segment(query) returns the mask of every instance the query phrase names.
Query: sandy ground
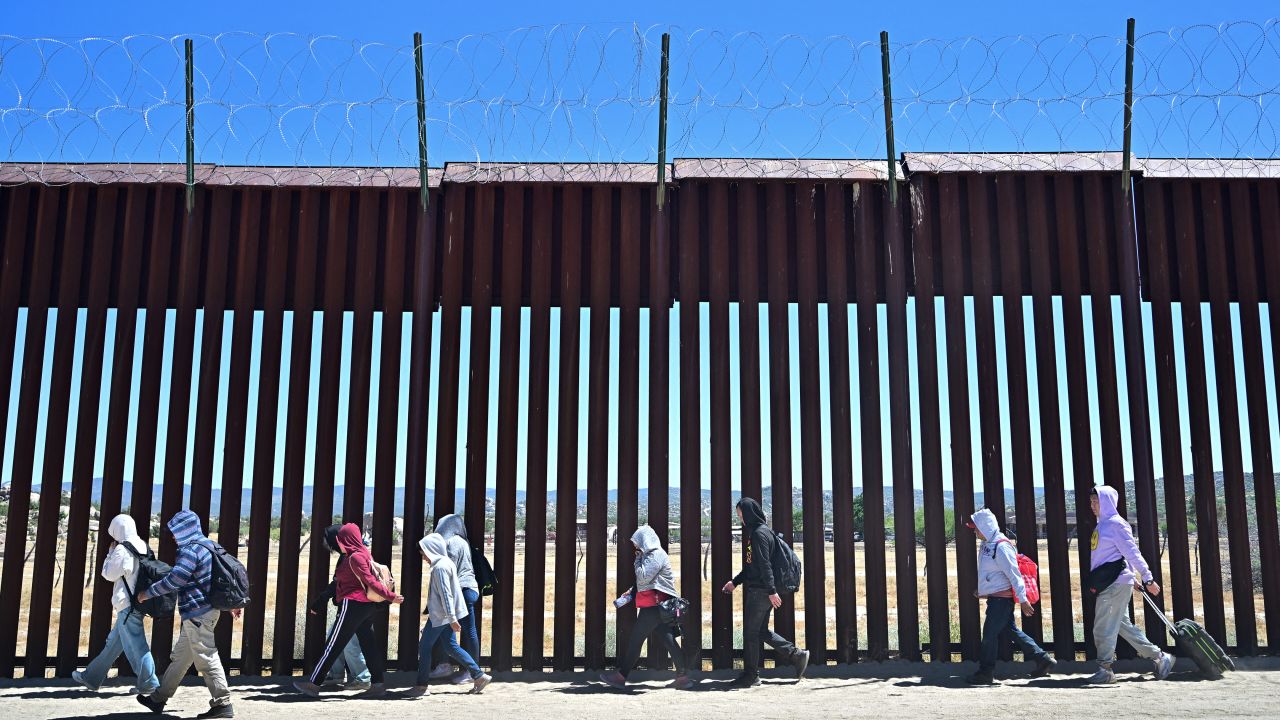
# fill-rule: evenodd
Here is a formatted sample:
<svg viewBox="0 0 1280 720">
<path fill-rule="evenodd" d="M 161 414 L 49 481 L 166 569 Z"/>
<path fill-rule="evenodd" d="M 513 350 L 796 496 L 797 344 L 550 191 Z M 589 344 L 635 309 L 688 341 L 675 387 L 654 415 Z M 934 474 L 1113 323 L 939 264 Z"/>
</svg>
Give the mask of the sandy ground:
<svg viewBox="0 0 1280 720">
<path fill-rule="evenodd" d="M 693 692 L 662 689 L 669 674 L 636 673 L 636 687 L 628 692 L 612 691 L 586 673 L 546 675 L 513 674 L 500 677 L 479 697 L 451 687 L 438 688 L 427 698 L 412 700 L 395 697 L 395 690 L 413 682 L 408 674 L 393 674 L 388 681 L 394 691 L 381 701 L 343 701 L 344 692 L 313 701 L 285 690 L 286 678 L 232 678 L 236 718 L 305 717 L 309 719 L 368 717 L 564 718 L 871 717 L 964 717 L 985 716 L 997 715 L 1055 718 L 1185 717 L 1204 718 L 1280 717 L 1280 658 L 1243 660 L 1241 670 L 1217 682 L 1202 681 L 1187 660 L 1181 660 L 1169 680 L 1158 684 L 1145 672 L 1150 666 L 1135 660 L 1124 664 L 1116 686 L 1086 687 L 1082 682 L 1093 666 L 1075 662 L 1049 678 L 1033 680 L 1020 675 L 1029 665 L 1003 664 L 996 674 L 1005 677 L 998 686 L 973 688 L 963 684 L 962 675 L 973 670 L 972 663 L 943 665 L 893 663 L 817 668 L 804 680 L 766 673 L 764 685 L 748 690 L 728 690 L 729 672 L 708 673 Z M 0 717 L 36 720 L 43 718 L 155 718 L 136 703 L 124 684 L 111 685 L 96 695 L 64 681 L 39 682 L 3 681 L 0 685 Z M 208 695 L 193 678 L 169 704 L 167 717 L 191 718 L 205 709 Z"/>
</svg>

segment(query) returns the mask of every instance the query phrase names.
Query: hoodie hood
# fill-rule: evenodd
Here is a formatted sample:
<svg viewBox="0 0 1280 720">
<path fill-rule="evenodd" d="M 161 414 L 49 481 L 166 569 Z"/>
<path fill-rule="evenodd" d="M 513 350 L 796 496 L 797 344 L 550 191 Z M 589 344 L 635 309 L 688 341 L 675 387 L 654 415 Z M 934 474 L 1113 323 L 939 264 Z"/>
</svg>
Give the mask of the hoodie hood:
<svg viewBox="0 0 1280 720">
<path fill-rule="evenodd" d="M 173 516 L 168 522 L 167 527 L 172 534 L 177 545 L 181 546 L 201 540 L 205 538 L 199 517 L 192 510 L 182 510 Z"/>
<path fill-rule="evenodd" d="M 117 542 L 121 544 L 128 544 L 140 553 L 145 553 L 146 546 L 137 533 L 135 522 L 131 516 L 126 514 L 121 514 L 113 518 L 108 528 L 108 534 Z"/>
<path fill-rule="evenodd" d="M 1103 485 L 1094 488 L 1099 499 L 1099 511 L 1098 522 L 1102 523 L 1110 519 L 1119 515 L 1118 508 L 1118 493 L 1114 488 Z"/>
<path fill-rule="evenodd" d="M 336 542 L 338 547 L 341 552 L 347 555 L 355 554 L 365 549 L 362 538 L 362 534 L 358 526 L 353 523 L 348 523 L 341 526 L 338 530 L 336 536 Z"/>
<path fill-rule="evenodd" d="M 324 534 L 324 543 L 331 552 L 337 553 L 342 552 L 337 539 L 342 525 L 333 525 L 325 529 Z"/>
<path fill-rule="evenodd" d="M 631 539 L 634 545 L 640 550 L 642 554 L 647 554 L 661 549 L 661 543 L 655 531 L 649 525 L 642 525 L 636 530 Z"/>
<path fill-rule="evenodd" d="M 449 514 L 440 519 L 435 526 L 435 532 L 442 536 L 446 541 L 452 537 L 459 537 L 466 540 L 467 536 L 465 525 L 462 516 L 455 514 Z"/>
<path fill-rule="evenodd" d="M 447 551 L 447 543 L 444 537 L 438 533 L 432 533 L 419 540 L 419 546 L 434 566 L 442 560 L 448 558 Z"/>
<path fill-rule="evenodd" d="M 747 497 L 743 497 L 737 504 L 737 508 L 742 511 L 744 525 L 744 529 L 748 531 L 752 531 L 756 528 L 766 524 L 766 520 L 764 512 L 759 502 L 753 498 Z"/>
<path fill-rule="evenodd" d="M 971 519 L 977 530 L 979 530 L 988 542 L 995 540 L 1000 533 L 998 522 L 993 513 L 988 509 L 983 508 L 972 515 Z"/>
</svg>

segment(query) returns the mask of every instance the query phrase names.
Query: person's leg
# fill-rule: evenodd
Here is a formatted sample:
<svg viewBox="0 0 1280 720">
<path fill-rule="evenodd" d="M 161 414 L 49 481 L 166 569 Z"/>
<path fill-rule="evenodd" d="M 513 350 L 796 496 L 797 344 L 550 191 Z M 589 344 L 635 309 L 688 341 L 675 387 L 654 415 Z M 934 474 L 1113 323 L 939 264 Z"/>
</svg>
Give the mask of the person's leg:
<svg viewBox="0 0 1280 720">
<path fill-rule="evenodd" d="M 342 650 L 354 635 L 360 621 L 366 614 L 362 607 L 372 603 L 363 603 L 350 600 L 343 600 L 340 606 L 334 632 L 324 646 L 317 664 L 308 678 L 308 682 L 317 685 L 323 682 L 338 657 L 342 654 Z"/>
<path fill-rule="evenodd" d="M 743 626 L 744 638 L 744 677 L 758 677 L 760 666 L 760 658 L 762 650 L 762 629 L 767 628 L 769 614 L 771 610 L 767 595 L 760 591 L 754 591 L 749 586 L 745 593 Z"/>
<path fill-rule="evenodd" d="M 136 676 L 136 687 L 140 695 L 149 695 L 159 687 L 159 681 L 156 675 L 154 660 L 146 637 L 141 612 L 131 609 L 127 609 L 121 613 L 117 626 L 119 633 L 118 637 L 124 652 Z"/>
<path fill-rule="evenodd" d="M 191 624 L 191 620 L 181 620 L 181 628 L 178 637 L 171 651 L 170 662 L 163 675 L 160 686 L 150 697 L 152 702 L 157 705 L 164 705 L 175 693 L 194 661 L 188 635 L 187 628 Z"/>
<path fill-rule="evenodd" d="M 366 683 L 371 682 L 371 674 L 363 650 L 363 646 L 358 637 L 353 637 L 344 648 L 342 659 L 347 669 L 348 681 L 353 682 Z"/>
<path fill-rule="evenodd" d="M 443 629 L 443 636 L 446 643 L 446 654 L 467 671 L 473 680 L 480 678 L 484 675 L 474 658 L 459 645 L 455 632 L 451 626 L 445 625 Z"/>
<path fill-rule="evenodd" d="M 1032 661 L 1039 661 L 1047 657 L 1048 653 L 1020 628 L 1016 622 L 1015 618 L 1011 616 L 1009 627 L 1009 632 L 1014 643 L 1023 653 L 1025 660 Z"/>
<path fill-rule="evenodd" d="M 1129 620 L 1127 608 L 1122 608 L 1119 624 L 1118 632 L 1137 652 L 1141 658 L 1155 660 L 1161 656 L 1162 651 L 1147 638 L 1144 632 Z"/>
<path fill-rule="evenodd" d="M 642 647 L 648 637 L 660 622 L 660 610 L 655 607 L 646 607 L 639 610 L 628 641 L 626 650 L 618 663 L 617 670 L 625 678 L 634 668 L 639 659 Z M 677 663 L 681 662 L 683 658 L 677 658 Z"/>
<path fill-rule="evenodd" d="M 759 632 L 762 643 L 768 645 L 774 649 L 776 658 L 775 665 L 785 661 L 793 663 L 801 651 L 797 646 L 784 637 L 776 633 L 769 625 L 769 620 L 773 611 L 773 607 L 767 594 L 761 592 L 760 594 L 763 598 L 764 613 Z"/>
<path fill-rule="evenodd" d="M 231 704 L 231 698 L 225 672 L 216 647 L 215 629 L 222 612 L 218 610 L 212 610 L 183 628 L 188 635 L 194 664 L 198 672 L 202 676 L 211 696 L 210 707 L 219 707 Z"/>
<path fill-rule="evenodd" d="M 1097 653 L 1097 662 L 1105 667 L 1109 667 L 1115 661 L 1115 647 L 1120 627 L 1120 620 L 1127 607 L 1132 592 L 1129 586 L 1123 583 L 1115 583 L 1098 594 L 1095 605 L 1093 634 Z"/>
<path fill-rule="evenodd" d="M 419 687 L 428 685 L 433 664 L 433 652 L 438 645 L 443 635 L 443 630 L 449 626 L 434 627 L 428 617 L 425 623 L 422 632 L 419 649 L 419 660 L 416 683 Z"/>
<path fill-rule="evenodd" d="M 476 610 L 480 597 L 477 591 L 468 588 L 463 590 L 464 599 L 468 610 L 468 615 L 459 621 L 462 628 L 461 636 L 459 642 L 462 647 L 472 658 L 478 662 L 480 657 L 480 643 L 478 629 L 476 622 Z"/>
<path fill-rule="evenodd" d="M 106 639 L 103 649 L 90 662 L 83 671 L 79 673 L 79 679 L 81 683 L 91 690 L 97 691 L 105 681 L 108 672 L 114 664 L 123 650 L 121 634 L 121 615 L 117 615 L 117 619 Z"/>
<path fill-rule="evenodd" d="M 678 676 L 686 676 L 688 673 L 686 659 L 678 642 L 674 628 L 669 625 L 663 624 L 661 630 L 663 642 L 677 669 Z"/>
<path fill-rule="evenodd" d="M 325 683 L 339 683 L 343 681 L 345 668 L 345 660 L 344 656 L 339 656 L 332 666 L 325 678 Z M 337 624 L 335 621 L 329 628 L 324 642 L 326 646 L 331 642 L 337 630 Z"/>
<path fill-rule="evenodd" d="M 376 612 L 369 612 L 365 618 L 356 629 L 356 637 L 358 638 L 359 648 L 369 648 L 369 654 L 363 657 L 368 666 L 367 672 L 371 683 L 375 685 L 382 685 L 385 680 L 385 657 L 377 651 L 376 636 L 374 630 L 374 624 L 376 616 Z"/>
<path fill-rule="evenodd" d="M 982 642 L 979 659 L 979 672 L 989 674 L 993 671 L 999 654 L 1000 640 L 1004 631 L 1012 622 L 1012 600 L 1006 598 L 992 597 L 987 599 L 987 605 L 982 636 Z"/>
</svg>

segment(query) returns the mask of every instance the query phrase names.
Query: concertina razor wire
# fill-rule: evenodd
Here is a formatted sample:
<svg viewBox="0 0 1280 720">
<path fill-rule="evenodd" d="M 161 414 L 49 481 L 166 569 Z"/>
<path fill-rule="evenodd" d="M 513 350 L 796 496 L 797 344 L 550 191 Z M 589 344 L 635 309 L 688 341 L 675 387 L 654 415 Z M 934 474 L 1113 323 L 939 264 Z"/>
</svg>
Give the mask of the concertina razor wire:
<svg viewBox="0 0 1280 720">
<path fill-rule="evenodd" d="M 676 176 L 821 178 L 886 175 L 880 45 L 873 40 L 842 35 L 820 37 L 625 25 L 555 25 L 473 35 L 423 45 L 428 148 L 433 177 L 472 182 L 583 179 L 605 182 L 653 182 L 656 178 L 661 34 L 671 32 L 668 149 Z M 198 183 L 418 185 L 414 46 L 292 34 L 227 33 L 195 37 L 194 111 Z M 905 154 L 909 170 L 1118 170 L 1122 148 L 1125 40 L 1122 36 L 1052 35 L 915 41 L 890 45 L 897 150 Z M 5 154 L 0 183 L 184 181 L 184 36 L 62 39 L 0 36 L 0 138 Z M 1280 177 L 1280 21 L 1193 26 L 1138 35 L 1135 43 L 1133 149 L 1135 171 L 1211 176 Z"/>
</svg>

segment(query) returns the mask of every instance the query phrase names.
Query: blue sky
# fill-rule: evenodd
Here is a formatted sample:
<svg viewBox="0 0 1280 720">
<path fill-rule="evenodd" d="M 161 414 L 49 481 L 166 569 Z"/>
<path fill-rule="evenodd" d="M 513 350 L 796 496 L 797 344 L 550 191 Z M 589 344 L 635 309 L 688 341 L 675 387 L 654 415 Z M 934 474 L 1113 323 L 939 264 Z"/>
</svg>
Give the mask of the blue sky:
<svg viewBox="0 0 1280 720">
<path fill-rule="evenodd" d="M 879 102 L 878 97 L 863 95 L 788 114 L 740 113 L 745 101 L 718 94 L 720 105 L 700 103 L 696 82 L 706 83 L 718 77 L 697 55 L 702 28 L 732 34 L 741 31 L 759 32 L 773 46 L 776 63 L 770 71 L 774 79 L 792 74 L 788 60 L 798 63 L 794 72 L 803 75 L 803 67 L 782 37 L 790 32 L 809 38 L 810 47 L 831 47 L 814 43 L 836 32 L 852 36 L 855 42 L 874 42 L 879 29 L 889 29 L 895 43 L 907 44 L 902 84 L 917 89 L 928 88 L 929 67 L 926 61 L 930 38 L 949 39 L 972 35 L 987 39 L 1024 35 L 1042 38 L 1055 33 L 1109 36 L 1098 44 L 1066 42 L 1051 47 L 1116 49 L 1114 38 L 1122 35 L 1127 14 L 1138 15 L 1140 33 L 1199 23 L 1216 23 L 1228 20 L 1263 20 L 1277 13 L 1269 3 L 1249 2 L 1208 6 L 1186 2 L 1163 3 L 1158 6 L 1136 3 L 1083 3 L 1061 4 L 989 3 L 977 8 L 951 3 L 926 3 L 906 12 L 883 6 L 854 6 L 848 3 L 817 4 L 806 11 L 774 3 L 652 3 L 632 8 L 600 4 L 549 2 L 536 4 L 508 3 L 430 7 L 420 4 L 389 2 L 380 4 L 376 13 L 366 7 L 348 4 L 246 3 L 232 1 L 210 6 L 180 7 L 144 2 L 115 7 L 98 3 L 67 2 L 56 15 L 25 3 L 6 12 L 6 32 L 22 37 L 115 37 L 138 33 L 172 34 L 241 31 L 258 34 L 282 31 L 322 35 L 407 46 L 411 31 L 422 29 L 428 43 L 444 43 L 471 33 L 496 32 L 527 25 L 586 24 L 594 28 L 618 28 L 634 23 L 643 29 L 647 49 L 663 26 L 676 26 L 676 47 L 693 55 L 695 59 L 673 60 L 673 155 L 700 153 L 730 155 L 737 149 L 753 150 L 751 154 L 782 155 L 798 149 L 785 143 L 786 137 L 816 138 L 814 145 L 798 148 L 804 156 L 873 157 L 884 150 L 877 117 L 863 118 L 859 115 Z M 1042 89 L 1042 99 L 1060 97 L 1087 98 L 1085 107 L 1073 107 L 1071 102 L 1059 102 L 1057 108 L 1027 116 L 1020 104 L 1001 104 L 1002 120 L 994 128 L 981 119 L 985 111 L 979 98 L 968 98 L 956 113 L 925 103 L 910 105 L 911 91 L 895 92 L 896 98 L 909 98 L 899 110 L 899 150 L 1119 149 L 1110 143 L 1118 137 L 1118 107 L 1113 101 L 1115 64 L 1090 60 L 1083 67 L 1066 60 L 1053 61 L 1069 81 L 1098 67 L 1108 75 L 1097 83 L 1068 87 L 1055 95 L 1054 87 Z M 654 117 L 646 98 L 629 99 L 616 114 L 607 108 L 591 112 L 600 124 L 589 130 L 570 131 L 554 123 L 541 135 L 502 134 L 499 123 L 474 115 L 462 104 L 457 117 L 447 122 L 439 113 L 447 111 L 445 99 L 463 97 L 466 83 L 452 85 L 448 76 L 434 81 L 442 103 L 433 106 L 431 145 L 439 152 L 432 161 L 468 160 L 465 127 L 480 127 L 488 143 L 479 157 L 484 160 L 609 159 L 648 160 Z M 1275 137 L 1251 124 L 1247 113 L 1243 119 L 1198 111 L 1161 113 L 1166 101 L 1157 96 L 1161 80 L 1151 79 L 1152 98 L 1140 103 L 1135 138 L 1136 147 L 1145 147 L 1153 154 L 1192 155 L 1275 154 Z M 255 156 L 249 145 L 211 123 L 196 159 L 235 162 L 246 157 L 273 160 L 315 156 L 283 148 L 270 148 Z M 368 120 L 391 129 L 391 140 L 367 145 L 364 154 L 344 154 L 328 144 L 328 157 L 348 158 L 355 163 L 392 160 L 403 165 L 403 125 L 394 110 L 390 116 L 369 116 Z M 791 306 L 792 410 L 794 482 L 799 484 L 799 422 L 798 341 L 795 306 Z M 830 484 L 828 383 L 826 309 L 821 310 L 819 342 L 823 388 L 823 451 L 825 484 Z M 672 387 L 672 481 L 678 479 L 678 312 L 672 315 Z M 1229 56 L 1200 60 L 1203 71 L 1195 88 L 1186 91 L 1211 101 L 1225 89 L 1212 85 L 1218 71 L 1226 78 L 1232 74 Z M 648 318 L 644 315 L 641 322 L 641 483 L 646 475 L 647 389 L 643 384 L 650 364 L 656 360 L 647 354 Z M 550 417 L 557 417 L 558 396 L 554 391 L 559 362 L 577 361 L 584 365 L 580 426 L 585 434 L 586 415 L 585 352 L 589 342 L 589 324 L 583 312 L 583 358 L 563 358 L 553 352 L 551 374 L 553 379 Z M 1121 396 L 1121 422 L 1127 469 L 1129 465 L 1127 401 L 1123 379 L 1124 362 L 1117 303 L 1113 309 Z M 9 137 L 10 159 L 50 158 L 37 129 L 18 142 Z M 345 324 L 339 438 L 346 434 L 351 322 L 348 314 Z M 1091 411 L 1096 416 L 1096 391 L 1091 306 L 1084 303 L 1086 353 L 1089 358 Z M 259 347 L 260 317 L 255 323 L 249 435 L 246 456 L 252 458 Z M 10 415 L 6 422 L 3 479 L 7 483 L 11 476 L 13 430 L 17 422 L 16 384 L 11 393 Z M 460 414 L 465 419 L 470 399 L 465 382 L 470 350 L 469 314 L 465 311 L 460 349 L 463 372 Z M 1033 457 L 1036 481 L 1040 485 L 1040 438 L 1037 424 L 1038 406 L 1034 373 L 1030 378 Z M 495 310 L 489 419 L 496 438 L 498 314 Z M 44 373 L 46 384 L 52 356 L 54 326 L 59 321 L 77 321 L 77 359 L 84 336 L 84 317 L 50 319 Z M 372 399 L 378 401 L 378 353 L 397 346 L 392 338 L 383 338 L 380 319 L 375 327 Z M 968 339 L 971 409 L 976 440 L 978 393 L 973 335 Z M 1008 397 L 1004 381 L 1005 351 L 1001 299 L 997 299 L 995 314 L 1002 397 Z M 1275 384 L 1271 358 L 1271 330 L 1263 313 L 1265 363 L 1268 371 L 1268 402 L 1275 409 Z M 1242 418 L 1248 407 L 1244 397 L 1238 314 L 1232 309 Z M 107 151 L 72 134 L 71 150 L 99 160 L 103 152 L 122 153 L 118 147 Z M 525 406 L 527 379 L 528 318 L 526 313 L 522 327 L 521 408 Z M 37 443 L 37 483 L 43 464 L 47 401 L 42 400 Z M 617 398 L 617 317 L 614 313 L 611 342 L 611 398 Z M 271 137 L 268 126 L 237 118 L 240 137 Z M 400 416 L 399 466 L 403 468 L 407 373 L 403 368 Z M 947 414 L 942 415 L 944 481 L 950 487 L 951 468 Z M 115 336 L 113 311 L 108 317 L 106 358 L 109 372 L 139 372 L 139 368 L 109 368 Z M 750 52 L 742 43 L 714 40 L 711 48 L 732 47 L 741 66 L 749 69 Z M 855 396 L 853 427 L 855 485 L 860 485 L 859 421 Z M 1025 47 L 1037 47 L 1038 40 L 1026 45 L 1015 42 L 999 73 L 1013 73 L 1009 66 L 1021 61 Z M 26 326 L 25 310 L 19 317 L 14 377 L 18 379 Z M 709 418 L 703 413 L 703 479 L 709 478 Z M 1185 394 L 1182 398 L 1184 467 L 1191 468 Z M 1008 439 L 1010 418 L 1002 412 L 1006 482 L 1011 488 Z M 624 81 L 583 88 L 586 94 L 617 92 L 628 84 Z M 622 70 L 641 73 L 636 88 L 647 82 L 643 75 L 653 60 L 651 55 Z M 231 322 L 225 323 L 222 377 L 226 377 L 231 343 Z M 832 107 L 838 115 L 831 125 L 814 130 L 813 119 Z M 161 428 L 168 422 L 168 361 L 161 399 Z M 411 95 L 413 89 L 397 79 L 390 106 Z M 918 432 L 917 379 L 913 370 L 911 379 L 913 403 L 913 435 Z M 1029 368 L 1035 373 L 1033 338 L 1029 324 L 1030 304 L 1026 308 Z M 945 354 L 939 356 L 940 397 L 947 398 Z M 831 88 L 831 78 L 821 69 L 811 76 L 812 86 Z M 737 403 L 738 370 L 736 354 L 731 359 L 732 402 Z M 889 432 L 887 392 L 882 392 L 886 464 Z M 616 457 L 617 421 L 613 416 L 610 427 L 611 469 Z M 766 476 L 770 465 L 768 425 L 766 421 L 762 440 Z M 887 373 L 883 311 L 881 307 L 881 374 Z M 1247 424 L 1242 422 L 1245 470 L 1251 469 Z M 730 309 L 731 347 L 737 347 L 737 308 Z M 913 366 L 915 310 L 912 304 L 907 314 Z M 761 347 L 768 347 L 767 309 L 761 308 Z M 429 445 L 428 484 L 435 484 L 434 440 Z M 181 157 L 163 155 L 168 131 L 157 129 L 161 158 L 171 162 Z M 1175 307 L 1174 336 L 1180 347 L 1183 342 L 1179 308 Z M 851 369 L 855 394 L 859 383 L 876 380 L 858 378 L 854 344 Z M 946 341 L 939 300 L 938 346 L 945 353 Z M 429 426 L 433 438 L 437 419 L 434 381 Z M 733 456 L 736 469 L 738 453 L 737 413 L 733 413 Z M 1213 423 L 1214 467 L 1220 467 L 1217 423 Z M 345 476 L 345 450 L 340 443 L 337 463 L 338 478 Z M 77 395 L 73 395 L 68 438 L 74 438 Z M 433 369 L 439 367 L 439 332 L 433 333 Z M 1057 307 L 1058 358 L 1064 357 L 1061 335 L 1061 307 Z M 398 345 L 406 369 L 409 324 L 406 320 L 404 341 Z M 556 145 L 561 141 L 584 137 L 591 139 L 587 146 Z M 1216 418 L 1216 385 L 1209 383 L 1210 412 Z M 919 441 L 913 443 L 917 456 L 913 464 L 917 486 L 920 478 Z M 97 468 L 101 466 L 105 427 L 99 429 Z M 1154 433 L 1156 474 L 1160 475 L 1159 434 Z M 1101 463 L 1095 418 L 1093 443 L 1096 465 Z M 314 371 L 320 362 L 318 332 L 311 362 Z M 768 354 L 762 352 L 762 381 L 768 383 Z M 943 88 L 921 98 L 945 98 L 954 90 Z M 515 114 L 508 121 L 532 123 L 542 115 L 532 117 Z M 520 456 L 525 456 L 525 419 L 521 417 Z M 582 442 L 580 483 L 585 488 L 585 446 Z M 1273 413 L 1272 444 L 1280 444 L 1280 431 Z M 171 354 L 173 323 L 170 317 L 165 352 Z M 552 341 L 559 336 L 559 315 L 553 312 Z M 222 439 L 226 404 L 220 407 L 218 437 Z M 275 484 L 279 484 L 283 450 L 278 448 Z M 726 87 L 741 79 L 742 68 L 731 71 Z M 615 135 L 623 140 L 603 147 L 597 140 Z M 215 465 L 215 485 L 219 482 L 223 460 L 220 453 Z M 701 309 L 704 347 L 708 325 L 705 306 Z M 751 132 L 764 127 L 767 138 L 751 141 Z M 1151 342 L 1150 311 L 1146 308 L 1145 337 Z M 601 57 L 614 58 L 615 48 L 607 42 Z M 1211 328 L 1206 307 L 1189 309 L 1205 313 L 1206 338 Z M 514 43 L 513 37 L 528 40 L 531 36 L 502 34 L 503 42 Z M 1016 94 L 1025 84 L 1018 80 L 1004 90 Z M 140 152 L 125 158 L 146 161 L 157 159 Z M 314 404 L 319 371 L 313 373 L 311 398 Z M 1150 40 L 1153 58 L 1159 53 L 1160 38 Z M 156 452 L 162 466 L 166 447 L 162 439 Z M 1015 95 L 998 95 L 999 87 L 986 86 L 986 92 L 1006 99 Z M 490 442 L 491 479 L 497 442 Z M 500 96 L 510 98 L 520 97 L 507 85 Z M 1060 388 L 1065 388 L 1065 367 L 1058 366 Z M 1211 378 L 1214 371 L 1212 352 L 1205 352 Z M 763 411 L 768 418 L 768 393 L 762 391 Z M 552 450 L 550 474 L 554 477 L 557 454 Z M 103 411 L 110 374 L 104 374 Z M 373 85 L 356 84 L 351 92 L 362 92 Z M 549 446 L 556 448 L 556 434 L 553 422 Z M 287 316 L 284 336 L 288 338 L 293 317 Z M 466 432 L 459 432 L 459 449 L 465 448 Z M 0 105 L 13 102 L 0 89 Z M 1223 130 L 1242 127 L 1246 130 L 1233 136 Z M 283 373 L 290 372 L 287 343 Z M 947 57 L 967 61 L 963 50 Z M 201 334 L 198 330 L 195 358 L 198 364 Z M 80 362 L 76 360 L 73 383 L 78 383 Z M 813 96 L 798 89 L 791 99 Z M 1067 478 L 1071 478 L 1071 458 L 1066 456 Z M 369 469 L 371 474 L 374 443 L 370 443 Z M 544 109 L 542 101 L 529 100 L 527 104 Z M 67 458 L 74 452 L 74 441 L 68 441 Z M 1163 63 L 1176 67 L 1175 62 L 1160 54 Z M 281 401 L 280 418 L 285 416 L 287 402 Z M 193 392 L 197 391 L 198 373 L 193 373 Z M 125 470 L 134 465 L 131 449 Z M 704 352 L 702 375 L 709 373 Z M 1257 110 L 1269 119 L 1269 106 Z M 30 70 L 20 64 L 10 73 Z M 553 59 L 563 60 L 551 44 Z M 868 49 L 859 47 L 855 54 L 860 58 Z M 849 84 L 856 92 L 862 78 Z M 376 424 L 376 409 L 370 411 L 371 422 Z M 307 452 L 309 467 L 314 461 L 313 452 Z M 141 348 L 141 321 L 136 345 Z M 531 86 L 550 80 L 534 78 Z M 886 388 L 887 374 L 877 381 Z M 1149 364 L 1148 375 L 1154 380 L 1154 369 Z M 1185 367 L 1179 366 L 1180 378 L 1185 378 Z M 524 487 L 522 462 L 519 486 Z M 1070 447 L 1069 438 L 1064 436 L 1064 447 Z M 965 310 L 972 318 L 972 303 Z M 704 398 L 709 385 L 702 383 Z M 394 48 L 387 57 L 397 57 Z M 611 470 L 610 485 L 616 484 Z"/>
</svg>

